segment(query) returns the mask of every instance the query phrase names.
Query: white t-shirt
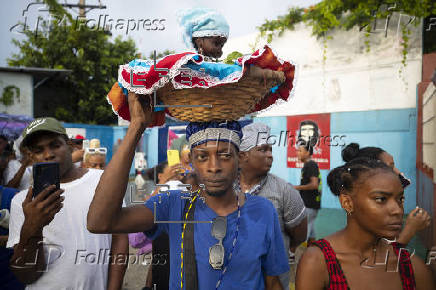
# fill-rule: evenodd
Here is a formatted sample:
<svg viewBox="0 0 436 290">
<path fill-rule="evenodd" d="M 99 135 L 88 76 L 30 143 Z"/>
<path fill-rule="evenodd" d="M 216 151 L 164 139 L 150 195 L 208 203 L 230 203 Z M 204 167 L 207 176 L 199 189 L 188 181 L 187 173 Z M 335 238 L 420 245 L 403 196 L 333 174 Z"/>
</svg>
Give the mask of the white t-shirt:
<svg viewBox="0 0 436 290">
<path fill-rule="evenodd" d="M 14 159 L 9 161 L 8 165 L 5 169 L 3 175 L 3 180 L 5 181 L 5 185 L 15 176 L 21 166 L 21 164 L 18 160 Z M 32 167 L 28 166 L 25 170 L 19 185 L 17 189 L 20 190 L 27 190 L 32 184 Z"/>
<path fill-rule="evenodd" d="M 63 207 L 55 216 L 49 225 L 45 226 L 43 230 L 45 259 L 48 266 L 47 271 L 34 283 L 27 286 L 26 289 L 42 289 L 46 290 L 73 289 L 106 289 L 107 285 L 109 257 L 112 236 L 108 234 L 92 234 L 86 229 L 88 209 L 103 170 L 90 169 L 82 178 L 69 183 L 62 183 L 61 188 L 65 190 L 63 194 L 65 198 Z M 11 214 L 9 228 L 9 238 L 6 246 L 10 248 L 19 242 L 21 228 L 24 221 L 22 203 L 28 191 L 24 190 L 15 195 L 11 203 Z"/>
<path fill-rule="evenodd" d="M 169 190 L 182 190 L 186 188 L 182 186 L 178 186 L 182 184 L 184 184 L 180 181 L 178 180 L 170 180 L 164 184 L 169 185 Z"/>
</svg>

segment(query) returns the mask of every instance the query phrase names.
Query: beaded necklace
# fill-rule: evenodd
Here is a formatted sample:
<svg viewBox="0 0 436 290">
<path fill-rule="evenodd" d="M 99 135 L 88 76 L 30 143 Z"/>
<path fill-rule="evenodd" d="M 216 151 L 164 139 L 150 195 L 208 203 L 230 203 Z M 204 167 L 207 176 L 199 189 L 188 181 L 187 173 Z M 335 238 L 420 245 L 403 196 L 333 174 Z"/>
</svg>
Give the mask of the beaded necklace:
<svg viewBox="0 0 436 290">
<path fill-rule="evenodd" d="M 216 284 L 216 290 L 218 289 L 227 270 L 228 265 L 229 265 L 232 258 L 233 252 L 235 248 L 237 241 L 239 231 L 240 219 L 241 214 L 240 209 L 240 204 L 238 195 L 238 191 L 236 194 L 236 196 L 238 209 L 238 213 L 236 227 L 235 236 L 233 240 L 232 247 L 232 248 L 229 254 L 228 260 L 222 271 L 221 271 L 219 279 L 217 283 Z"/>
<path fill-rule="evenodd" d="M 236 227 L 235 236 L 233 240 L 232 247 L 232 248 L 229 254 L 228 260 L 222 271 L 221 271 L 219 279 L 216 284 L 216 290 L 218 289 L 227 270 L 228 265 L 229 265 L 236 245 L 239 232 L 240 218 L 241 215 L 239 197 L 238 198 L 238 193 L 237 191 L 236 196 L 238 209 L 238 213 Z M 186 226 L 187 223 L 183 223 L 183 226 L 181 238 L 181 272 L 180 276 L 181 280 L 181 288 L 179 289 L 183 290 L 183 250 L 184 234 Z M 198 196 L 199 195 L 195 195 L 190 204 L 187 211 L 185 216 L 185 220 L 187 220 L 188 216 L 189 213 L 193 203 Z"/>
</svg>

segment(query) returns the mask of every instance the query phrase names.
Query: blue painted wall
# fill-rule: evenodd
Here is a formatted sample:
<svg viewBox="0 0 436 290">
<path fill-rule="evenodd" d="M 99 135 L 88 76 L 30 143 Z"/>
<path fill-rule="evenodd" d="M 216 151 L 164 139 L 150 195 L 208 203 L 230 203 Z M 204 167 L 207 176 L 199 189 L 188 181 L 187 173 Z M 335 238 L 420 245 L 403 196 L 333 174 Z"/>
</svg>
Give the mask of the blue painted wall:
<svg viewBox="0 0 436 290">
<path fill-rule="evenodd" d="M 110 126 L 94 125 L 71 123 L 64 123 L 64 128 L 81 128 L 86 129 L 86 139 L 93 139 L 95 138 L 100 139 L 101 146 L 107 148 L 108 152 L 106 158 L 107 163 L 111 160 L 113 153 L 113 147 L 115 143 L 116 145 L 118 139 L 123 139 L 127 131 L 127 127 L 123 126 Z M 147 163 L 149 167 L 151 162 L 153 167 L 156 163 L 154 161 L 154 154 L 150 151 L 154 150 L 152 144 L 150 144 L 149 137 L 153 130 L 148 128 L 144 133 L 142 139 L 137 148 L 137 151 L 146 152 L 147 155 Z M 131 175 L 135 175 L 134 162 L 132 165 L 130 172 Z"/>
<path fill-rule="evenodd" d="M 345 135 L 344 139 L 346 144 L 353 142 L 359 143 L 362 147 L 369 146 L 376 146 L 382 148 L 393 155 L 396 165 L 408 178 L 412 179 L 412 185 L 407 188 L 405 193 L 406 197 L 405 208 L 407 212 L 411 211 L 416 205 L 416 109 L 412 109 L 387 110 L 356 112 L 331 113 L 331 135 Z M 287 148 L 283 146 L 273 146 L 273 153 L 274 160 L 271 172 L 283 178 L 293 184 L 299 184 L 301 169 L 287 168 L 286 160 L 287 158 Z M 329 170 L 321 170 L 323 184 L 322 207 L 329 208 L 340 208 L 338 198 L 331 193 L 326 183 L 326 180 Z M 281 117 L 273 117 L 255 118 L 253 122 L 262 122 L 271 127 L 272 134 L 279 135 L 281 131 L 286 131 L 286 116 Z M 343 164 L 341 156 L 342 146 L 331 147 L 330 152 L 331 159 L 330 165 L 332 169 Z"/>
<path fill-rule="evenodd" d="M 384 149 L 393 155 L 396 165 L 408 178 L 412 179 L 412 185 L 406 189 L 405 211 L 410 212 L 416 205 L 416 109 L 387 110 L 354 112 L 332 113 L 330 122 L 331 126 L 330 131 L 332 136 L 337 135 L 345 135 L 344 139 L 346 144 L 353 142 L 359 143 L 362 147 L 367 146 L 376 146 Z M 102 146 L 108 147 L 108 161 L 112 156 L 112 147 L 116 142 L 118 138 L 123 139 L 127 131 L 127 127 L 117 127 L 64 123 L 65 128 L 85 128 L 87 131 L 86 135 L 87 139 L 100 138 Z M 283 178 L 293 184 L 299 184 L 301 169 L 287 168 L 287 148 L 283 146 L 273 146 L 273 153 L 274 160 L 271 172 Z M 159 159 L 159 150 L 161 154 L 166 153 L 166 145 L 164 150 L 160 150 L 161 144 L 159 140 L 159 127 L 145 130 L 141 145 L 136 149 L 146 153 L 148 168 L 157 165 Z M 326 181 L 329 170 L 321 170 L 323 184 L 322 207 L 329 208 L 340 208 L 338 200 L 329 190 Z M 286 116 L 281 117 L 274 117 L 254 118 L 254 122 L 262 122 L 271 127 L 272 134 L 279 135 L 281 131 L 286 131 Z M 331 169 L 343 164 L 341 157 L 342 146 L 338 146 L 330 148 Z M 133 165 L 130 174 L 134 174 Z M 251 122 L 247 119 L 246 123 Z M 163 137 L 161 133 L 161 142 Z"/>
<path fill-rule="evenodd" d="M 159 146 L 158 139 L 159 132 L 158 128 L 153 128 L 151 129 L 147 129 L 148 134 L 147 145 L 147 164 L 149 168 L 156 166 L 158 163 L 158 150 Z"/>
</svg>

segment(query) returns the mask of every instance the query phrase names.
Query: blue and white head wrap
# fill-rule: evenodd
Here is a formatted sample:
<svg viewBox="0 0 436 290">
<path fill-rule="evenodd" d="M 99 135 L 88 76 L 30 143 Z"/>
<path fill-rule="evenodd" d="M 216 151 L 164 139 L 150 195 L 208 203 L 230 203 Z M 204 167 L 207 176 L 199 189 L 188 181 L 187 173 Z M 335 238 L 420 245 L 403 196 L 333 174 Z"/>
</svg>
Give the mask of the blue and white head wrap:
<svg viewBox="0 0 436 290">
<path fill-rule="evenodd" d="M 242 137 L 242 131 L 239 122 L 235 121 L 225 121 L 223 122 L 193 122 L 189 123 L 186 129 L 186 137 L 188 140 L 188 144 L 191 149 L 197 146 L 205 143 L 209 141 L 218 141 L 229 142 L 236 146 L 237 150 L 239 148 Z"/>
<path fill-rule="evenodd" d="M 207 8 L 193 8 L 181 11 L 178 15 L 178 20 L 179 24 L 183 30 L 183 40 L 188 47 L 192 49 L 193 48 L 192 37 L 202 37 L 219 36 L 223 37 L 228 38 L 229 34 L 229 26 L 225 18 L 220 13 L 213 9 Z"/>
</svg>

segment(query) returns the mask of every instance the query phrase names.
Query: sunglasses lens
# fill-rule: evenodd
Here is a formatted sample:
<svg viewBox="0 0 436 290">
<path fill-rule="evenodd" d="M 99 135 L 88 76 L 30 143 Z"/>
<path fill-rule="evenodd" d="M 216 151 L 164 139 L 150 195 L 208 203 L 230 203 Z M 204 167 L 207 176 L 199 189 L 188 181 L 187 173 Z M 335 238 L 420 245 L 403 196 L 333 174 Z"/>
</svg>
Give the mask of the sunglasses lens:
<svg viewBox="0 0 436 290">
<path fill-rule="evenodd" d="M 224 253 L 224 248 L 221 244 L 217 244 L 210 247 L 209 252 L 209 262 L 211 266 L 215 269 L 220 269 L 223 265 L 224 261 L 224 257 L 225 251 Z"/>
<path fill-rule="evenodd" d="M 226 232 L 227 222 L 226 217 L 222 217 L 218 216 L 213 220 L 211 232 L 212 232 L 212 236 L 219 240 L 224 238 L 226 234 Z"/>
</svg>

